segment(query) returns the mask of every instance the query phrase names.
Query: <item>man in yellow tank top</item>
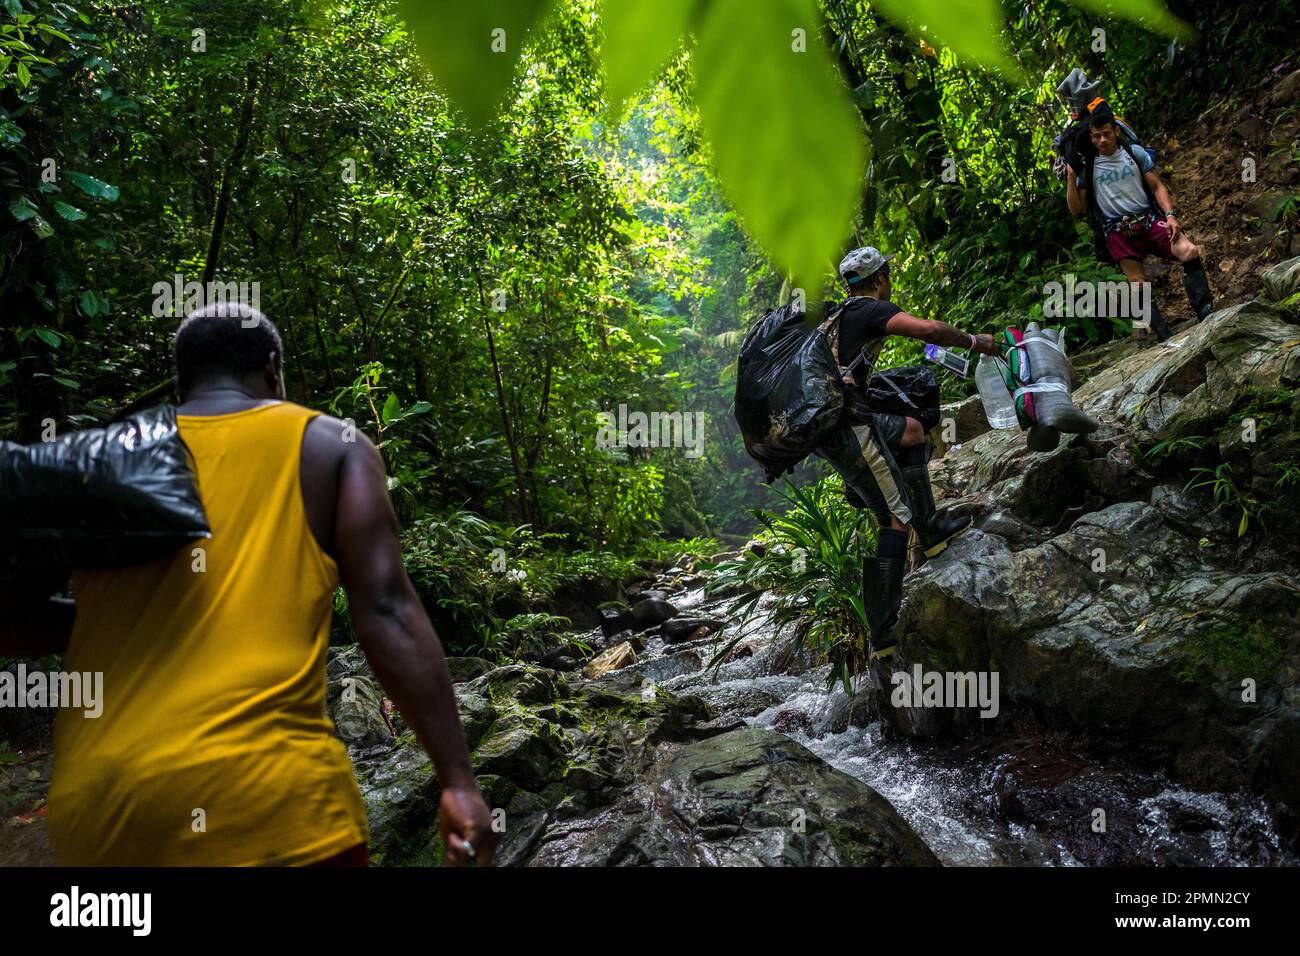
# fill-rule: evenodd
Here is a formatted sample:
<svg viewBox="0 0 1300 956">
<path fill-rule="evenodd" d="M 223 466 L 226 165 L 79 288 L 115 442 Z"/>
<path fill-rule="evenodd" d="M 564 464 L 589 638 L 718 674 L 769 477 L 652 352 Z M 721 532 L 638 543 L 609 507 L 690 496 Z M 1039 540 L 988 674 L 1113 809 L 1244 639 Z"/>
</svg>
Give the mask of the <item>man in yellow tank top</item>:
<svg viewBox="0 0 1300 956">
<path fill-rule="evenodd" d="M 75 617 L 56 603 L 24 620 L 0 645 L 40 652 L 65 649 L 64 669 L 104 674 L 104 705 L 97 719 L 72 708 L 58 712 L 47 823 L 57 859 L 63 865 L 300 865 L 365 862 L 368 836 L 364 808 L 347 754 L 327 718 L 325 666 L 333 592 L 340 582 L 346 590 L 354 628 L 378 678 L 433 760 L 442 789 L 440 825 L 449 863 L 490 863 L 495 838 L 488 811 L 475 785 L 443 651 L 405 571 L 381 459 L 370 441 L 343 422 L 284 400 L 280 333 L 264 315 L 242 306 L 218 304 L 184 319 L 175 336 L 179 431 L 193 455 L 197 483 L 213 536 L 164 560 L 127 568 L 74 574 Z"/>
</svg>

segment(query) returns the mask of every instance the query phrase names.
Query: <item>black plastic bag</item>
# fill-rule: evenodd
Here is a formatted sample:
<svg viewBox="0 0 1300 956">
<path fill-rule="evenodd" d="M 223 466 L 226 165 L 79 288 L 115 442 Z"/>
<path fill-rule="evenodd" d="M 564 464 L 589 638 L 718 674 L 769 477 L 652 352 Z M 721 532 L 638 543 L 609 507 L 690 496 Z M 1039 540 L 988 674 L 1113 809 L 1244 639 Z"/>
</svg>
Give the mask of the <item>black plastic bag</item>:
<svg viewBox="0 0 1300 956">
<path fill-rule="evenodd" d="M 0 575 L 12 578 L 17 572 L 113 568 L 152 561 L 167 556 L 186 543 L 212 535 L 194 482 L 190 454 L 179 434 L 174 406 L 161 405 L 107 426 L 76 431 L 54 441 L 26 446 L 0 441 Z"/>
<path fill-rule="evenodd" d="M 907 366 L 880 372 L 872 376 L 864 390 L 863 397 L 867 408 L 872 412 L 907 416 L 918 420 L 927 432 L 940 422 L 940 388 L 933 370 L 924 366 Z"/>
<path fill-rule="evenodd" d="M 748 454 L 765 469 L 768 483 L 797 466 L 838 422 L 845 399 L 837 362 L 826 333 L 827 324 L 812 326 L 806 314 L 784 306 L 767 312 L 746 335 L 738 357 L 735 414 Z"/>
</svg>

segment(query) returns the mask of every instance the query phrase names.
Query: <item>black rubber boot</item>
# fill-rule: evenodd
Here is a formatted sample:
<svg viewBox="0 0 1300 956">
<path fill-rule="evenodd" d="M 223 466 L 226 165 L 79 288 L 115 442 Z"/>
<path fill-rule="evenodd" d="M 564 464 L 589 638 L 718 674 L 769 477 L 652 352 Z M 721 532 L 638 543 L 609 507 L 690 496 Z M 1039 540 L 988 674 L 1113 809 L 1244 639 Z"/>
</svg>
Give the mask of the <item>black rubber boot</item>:
<svg viewBox="0 0 1300 956">
<path fill-rule="evenodd" d="M 1163 342 L 1172 337 L 1172 333 L 1167 327 L 1153 295 L 1150 302 L 1150 309 L 1151 313 L 1150 322 L 1150 326 L 1153 331 L 1158 342 Z"/>
<path fill-rule="evenodd" d="M 1203 321 L 1213 310 L 1212 298 L 1208 283 L 1208 279 L 1201 260 L 1197 258 L 1183 264 L 1183 284 L 1192 310 L 1198 321 Z"/>
<path fill-rule="evenodd" d="M 924 464 L 901 468 L 912 509 L 912 524 L 927 558 L 934 557 L 943 551 L 953 539 L 970 528 L 973 521 L 969 518 L 939 518 L 932 491 L 928 466 Z"/>
<path fill-rule="evenodd" d="M 890 656 L 896 648 L 897 641 L 896 626 L 902 599 L 902 585 L 905 572 L 905 563 L 904 559 L 869 556 L 864 558 L 863 571 L 863 602 L 870 631 L 870 660 Z"/>
</svg>

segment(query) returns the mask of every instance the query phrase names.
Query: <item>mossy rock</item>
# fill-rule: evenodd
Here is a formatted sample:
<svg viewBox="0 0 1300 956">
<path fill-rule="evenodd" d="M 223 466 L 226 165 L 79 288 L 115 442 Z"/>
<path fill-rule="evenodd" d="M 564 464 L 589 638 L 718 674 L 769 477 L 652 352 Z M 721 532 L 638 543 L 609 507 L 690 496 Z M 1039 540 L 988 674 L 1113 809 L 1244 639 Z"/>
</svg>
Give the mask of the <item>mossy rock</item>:
<svg viewBox="0 0 1300 956">
<path fill-rule="evenodd" d="M 1238 681 L 1247 678 L 1260 682 L 1270 675 L 1286 651 L 1286 640 L 1272 624 L 1257 620 L 1225 624 L 1188 637 L 1174 653 L 1175 672 L 1181 681 L 1207 683 L 1226 680 Z"/>
</svg>

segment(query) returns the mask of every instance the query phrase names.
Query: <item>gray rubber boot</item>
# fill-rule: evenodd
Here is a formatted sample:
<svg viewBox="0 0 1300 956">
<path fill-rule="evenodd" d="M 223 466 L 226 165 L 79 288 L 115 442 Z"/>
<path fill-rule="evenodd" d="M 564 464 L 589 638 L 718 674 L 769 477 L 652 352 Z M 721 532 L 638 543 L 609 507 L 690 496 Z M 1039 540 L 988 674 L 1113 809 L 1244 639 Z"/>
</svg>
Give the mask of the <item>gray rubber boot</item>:
<svg viewBox="0 0 1300 956">
<path fill-rule="evenodd" d="M 905 561 L 901 559 L 870 556 L 864 558 L 863 571 L 863 603 L 867 618 L 870 636 L 870 660 L 890 656 L 896 648 L 897 641 L 896 626 L 902 599 L 902 585 L 905 572 Z"/>
</svg>

